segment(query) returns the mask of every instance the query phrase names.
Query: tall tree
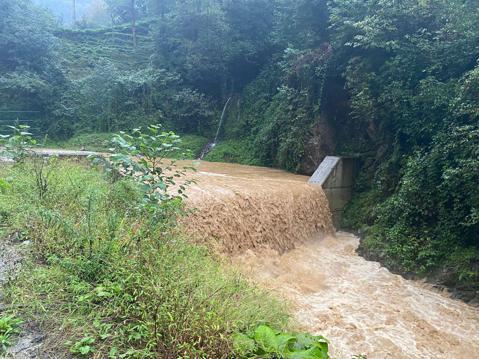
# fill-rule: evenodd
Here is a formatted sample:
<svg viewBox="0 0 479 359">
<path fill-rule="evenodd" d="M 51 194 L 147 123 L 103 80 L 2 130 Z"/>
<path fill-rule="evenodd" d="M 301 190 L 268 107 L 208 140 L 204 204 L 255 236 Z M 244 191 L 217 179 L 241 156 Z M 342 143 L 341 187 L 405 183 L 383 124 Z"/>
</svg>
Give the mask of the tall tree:
<svg viewBox="0 0 479 359">
<path fill-rule="evenodd" d="M 45 11 L 33 5 L 30 0 L 3 0 L 0 11 L 0 107 L 4 110 L 26 110 L 46 113 L 52 110 L 54 103 L 62 90 L 64 78 L 57 65 L 55 50 L 56 39 L 53 34 L 54 23 Z"/>
</svg>

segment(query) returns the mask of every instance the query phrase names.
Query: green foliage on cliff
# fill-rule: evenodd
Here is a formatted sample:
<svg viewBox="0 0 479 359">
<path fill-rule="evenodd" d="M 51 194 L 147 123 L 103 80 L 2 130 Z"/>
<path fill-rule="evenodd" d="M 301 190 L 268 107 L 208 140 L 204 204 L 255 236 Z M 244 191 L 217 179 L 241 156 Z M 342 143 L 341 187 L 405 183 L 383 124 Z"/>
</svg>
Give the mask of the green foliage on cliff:
<svg viewBox="0 0 479 359">
<path fill-rule="evenodd" d="M 478 263 L 473 255 L 478 247 L 474 182 L 458 162 L 467 153 L 474 162 L 478 154 L 470 151 L 471 142 L 460 140 L 476 130 L 479 113 L 479 28 L 477 3 L 473 0 L 408 0 L 397 2 L 378 0 L 267 0 L 135 1 L 128 4 L 121 1 L 108 1 L 106 10 L 114 21 L 101 28 L 89 27 L 87 23 L 67 29 L 60 28 L 27 0 L 17 1 L 7 0 L 1 9 L 0 72 L 0 97 L 5 110 L 39 110 L 40 128 L 52 137 L 66 138 L 79 133 L 113 131 L 160 122 L 178 132 L 214 139 L 223 105 L 231 97 L 218 146 L 208 155 L 209 159 L 276 166 L 295 171 L 310 171 L 325 152 L 359 155 L 363 164 L 356 195 L 346 217 L 346 224 L 363 230 L 368 253 L 404 270 L 422 272 L 442 269 L 454 253 L 465 252 L 462 268 L 453 280 L 473 281 Z M 417 194 L 417 187 L 426 186 L 432 167 L 444 178 L 452 168 L 463 173 L 464 184 L 445 184 L 435 177 L 435 186 L 424 196 Z M 448 190 L 472 198 L 459 209 L 453 200 L 436 203 L 437 198 L 449 198 Z M 335 145 L 321 147 L 323 141 L 317 133 L 319 122 Z M 457 149 L 447 154 L 439 165 L 437 150 L 458 145 Z M 434 206 L 425 208 L 411 200 L 418 198 Z M 406 201 L 408 210 L 401 213 Z"/>
<path fill-rule="evenodd" d="M 344 65 L 344 78 L 350 97 L 350 115 L 343 123 L 346 128 L 354 126 L 363 137 L 357 143 L 374 153 L 364 157 L 363 179 L 357 188 L 361 191 L 350 205 L 345 223 L 364 229 L 364 251 L 374 258 L 379 258 L 397 270 L 423 274 L 434 272 L 442 273 L 440 280 L 447 284 L 460 283 L 472 289 L 478 285 L 479 224 L 475 219 L 479 204 L 477 200 L 477 164 L 479 160 L 477 149 L 477 128 L 479 99 L 477 95 L 479 50 L 477 46 L 479 27 L 476 20 L 478 9 L 471 1 L 408 1 L 402 6 L 384 2 L 349 2 L 349 7 L 343 2 L 332 10 L 333 41 L 354 55 Z"/>
</svg>

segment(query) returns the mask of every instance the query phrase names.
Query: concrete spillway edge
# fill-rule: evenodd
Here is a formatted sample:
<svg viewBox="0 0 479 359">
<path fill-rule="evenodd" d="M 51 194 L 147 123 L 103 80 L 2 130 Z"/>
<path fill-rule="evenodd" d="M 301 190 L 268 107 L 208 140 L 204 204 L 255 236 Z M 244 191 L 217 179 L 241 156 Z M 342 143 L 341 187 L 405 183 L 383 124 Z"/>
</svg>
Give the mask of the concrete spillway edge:
<svg viewBox="0 0 479 359">
<path fill-rule="evenodd" d="M 311 177 L 308 182 L 314 185 L 320 185 L 323 189 L 328 199 L 334 226 L 340 230 L 342 217 L 345 207 L 351 198 L 354 184 L 354 180 L 357 170 L 357 159 L 349 157 L 326 156 L 317 169 Z"/>
</svg>

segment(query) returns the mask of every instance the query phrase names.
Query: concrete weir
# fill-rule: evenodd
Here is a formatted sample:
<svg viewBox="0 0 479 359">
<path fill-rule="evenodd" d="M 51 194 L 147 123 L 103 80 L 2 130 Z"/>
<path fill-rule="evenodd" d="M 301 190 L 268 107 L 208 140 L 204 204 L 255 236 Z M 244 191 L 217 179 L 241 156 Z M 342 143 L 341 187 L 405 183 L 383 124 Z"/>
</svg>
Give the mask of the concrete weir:
<svg viewBox="0 0 479 359">
<path fill-rule="evenodd" d="M 321 185 L 328 199 L 334 226 L 339 229 L 344 208 L 351 198 L 354 184 L 354 180 L 357 170 L 357 159 L 350 157 L 346 157 L 326 156 L 315 172 L 308 181 L 311 184 Z"/>
</svg>

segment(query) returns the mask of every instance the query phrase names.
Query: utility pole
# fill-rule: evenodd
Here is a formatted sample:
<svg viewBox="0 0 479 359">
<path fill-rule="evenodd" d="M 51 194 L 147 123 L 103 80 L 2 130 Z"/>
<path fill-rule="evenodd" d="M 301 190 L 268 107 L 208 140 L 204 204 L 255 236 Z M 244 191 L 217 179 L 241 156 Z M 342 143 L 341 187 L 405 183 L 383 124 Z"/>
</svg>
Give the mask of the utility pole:
<svg viewBox="0 0 479 359">
<path fill-rule="evenodd" d="M 131 13 L 132 29 L 133 45 L 136 49 L 137 44 L 136 27 L 136 17 L 135 4 L 135 0 L 131 0 Z"/>
<path fill-rule="evenodd" d="M 72 0 L 72 10 L 73 22 L 73 26 L 76 26 L 77 22 L 76 13 L 76 0 Z"/>
</svg>

